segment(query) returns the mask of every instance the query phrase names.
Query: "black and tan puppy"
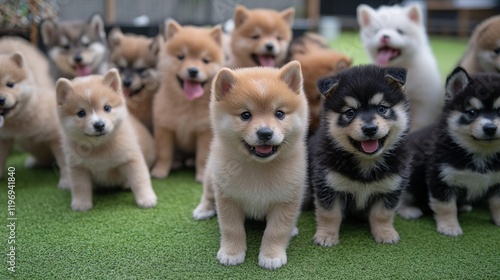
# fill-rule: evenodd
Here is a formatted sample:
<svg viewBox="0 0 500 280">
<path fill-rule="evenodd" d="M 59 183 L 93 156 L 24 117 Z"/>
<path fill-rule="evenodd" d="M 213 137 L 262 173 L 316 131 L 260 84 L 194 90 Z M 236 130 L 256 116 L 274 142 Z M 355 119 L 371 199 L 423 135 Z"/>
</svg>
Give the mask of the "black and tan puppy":
<svg viewBox="0 0 500 280">
<path fill-rule="evenodd" d="M 336 245 L 339 241 L 339 229 L 344 216 L 367 214 L 374 239 L 380 243 L 396 243 L 399 239 L 399 235 L 393 226 L 393 218 L 403 190 L 407 183 L 409 174 L 409 165 L 407 152 L 402 143 L 409 129 L 409 103 L 404 91 L 406 70 L 399 68 L 383 68 L 373 65 L 348 68 L 337 75 L 320 80 L 318 86 L 325 98 L 325 102 L 319 130 L 309 141 L 310 184 L 314 192 L 317 227 L 313 242 L 322 246 Z"/>
</svg>

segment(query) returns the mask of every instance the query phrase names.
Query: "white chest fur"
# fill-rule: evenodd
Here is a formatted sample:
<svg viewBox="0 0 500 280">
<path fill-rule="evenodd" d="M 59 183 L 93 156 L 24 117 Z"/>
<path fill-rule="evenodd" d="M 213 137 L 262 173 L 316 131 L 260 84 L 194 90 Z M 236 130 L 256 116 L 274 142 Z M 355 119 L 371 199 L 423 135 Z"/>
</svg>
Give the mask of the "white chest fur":
<svg viewBox="0 0 500 280">
<path fill-rule="evenodd" d="M 440 169 L 440 175 L 443 181 L 447 183 L 448 185 L 456 187 L 461 187 L 467 189 L 467 199 L 472 200 L 484 195 L 487 190 L 494 185 L 500 183 L 500 171 L 495 172 L 481 173 L 476 172 L 469 169 L 457 169 L 446 164 L 443 164 Z"/>
</svg>

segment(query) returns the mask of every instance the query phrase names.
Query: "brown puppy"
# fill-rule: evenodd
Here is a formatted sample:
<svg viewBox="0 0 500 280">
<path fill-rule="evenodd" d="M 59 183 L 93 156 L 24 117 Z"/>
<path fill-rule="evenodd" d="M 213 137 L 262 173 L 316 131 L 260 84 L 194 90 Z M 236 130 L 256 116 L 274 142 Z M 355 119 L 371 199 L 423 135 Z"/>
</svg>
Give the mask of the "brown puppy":
<svg viewBox="0 0 500 280">
<path fill-rule="evenodd" d="M 171 170 L 174 157 L 174 150 L 178 149 L 187 154 L 195 154 L 196 160 L 196 180 L 200 183 L 203 179 L 206 160 L 212 135 L 209 123 L 209 110 L 210 88 L 212 79 L 221 67 L 223 61 L 222 42 L 222 32 L 219 26 L 209 29 L 190 26 L 181 27 L 175 20 L 170 20 L 167 25 L 166 32 L 166 43 L 160 53 L 158 69 L 162 76 L 162 83 L 155 97 L 153 106 L 154 130 L 157 153 L 157 161 L 151 172 L 152 176 L 158 178 L 166 178 Z"/>
</svg>

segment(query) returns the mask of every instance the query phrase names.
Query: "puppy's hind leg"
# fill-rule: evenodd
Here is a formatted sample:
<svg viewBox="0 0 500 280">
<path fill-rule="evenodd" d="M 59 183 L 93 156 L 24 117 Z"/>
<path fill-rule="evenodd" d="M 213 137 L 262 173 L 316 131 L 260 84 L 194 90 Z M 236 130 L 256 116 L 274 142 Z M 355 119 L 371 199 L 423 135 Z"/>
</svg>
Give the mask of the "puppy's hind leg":
<svg viewBox="0 0 500 280">
<path fill-rule="evenodd" d="M 212 217 L 216 214 L 215 203 L 215 199 L 211 176 L 208 172 L 203 183 L 203 193 L 199 205 L 194 209 L 193 214 L 193 218 L 196 220 L 201 220 L 208 219 Z"/>
<path fill-rule="evenodd" d="M 206 162 L 208 157 L 212 135 L 210 131 L 206 131 L 208 132 L 201 133 L 197 135 L 196 152 L 196 178 L 195 178 L 197 182 L 203 182 L 205 173 L 206 166 Z"/>
<path fill-rule="evenodd" d="M 430 208 L 434 211 L 435 215 L 434 215 L 437 225 L 437 231 L 442 234 L 454 237 L 454 236 L 458 236 L 463 234 L 463 232 L 458 221 L 457 212 L 457 207 L 456 200 L 454 197 L 447 201 L 441 201 L 435 198 L 431 197 L 430 202 Z"/>
<path fill-rule="evenodd" d="M 492 196 L 489 200 L 489 206 L 492 218 L 495 225 L 500 226 L 500 194 L 499 194 Z"/>
<path fill-rule="evenodd" d="M 175 138 L 174 132 L 161 127 L 155 127 L 155 132 L 154 136 L 157 155 L 156 162 L 151 171 L 151 176 L 159 179 L 167 177 L 171 169 L 174 158 L 174 151 L 175 141 L 174 136 Z"/>
</svg>

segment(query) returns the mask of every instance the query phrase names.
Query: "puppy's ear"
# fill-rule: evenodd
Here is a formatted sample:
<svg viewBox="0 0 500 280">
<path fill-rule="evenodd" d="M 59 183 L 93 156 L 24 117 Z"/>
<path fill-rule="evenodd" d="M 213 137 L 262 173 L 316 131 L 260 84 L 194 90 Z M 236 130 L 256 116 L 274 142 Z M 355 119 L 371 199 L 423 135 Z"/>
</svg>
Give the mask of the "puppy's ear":
<svg viewBox="0 0 500 280">
<path fill-rule="evenodd" d="M 394 85 L 402 91 L 404 91 L 404 88 L 406 81 L 407 70 L 403 68 L 391 67 L 385 69 L 385 78 L 390 84 Z"/>
<path fill-rule="evenodd" d="M 411 4 L 409 7 L 407 14 L 408 18 L 412 21 L 420 25 L 423 23 L 422 20 L 422 12 L 419 4 Z"/>
<path fill-rule="evenodd" d="M 241 5 L 237 5 L 235 9 L 233 19 L 235 28 L 237 28 L 243 24 L 248 17 L 249 10 L 245 7 Z"/>
<path fill-rule="evenodd" d="M 104 21 L 103 17 L 99 14 L 95 14 L 91 16 L 89 20 L 89 25 L 92 31 L 96 34 L 103 40 L 107 39 L 106 38 L 106 36 L 104 28 Z"/>
<path fill-rule="evenodd" d="M 17 52 L 16 52 L 10 56 L 10 60 L 17 66 L 20 68 L 23 68 L 24 66 L 24 59 L 21 53 Z"/>
<path fill-rule="evenodd" d="M 220 24 L 218 24 L 211 29 L 210 34 L 211 36 L 216 42 L 219 46 L 222 46 L 222 35 L 223 37 L 222 29 Z"/>
<path fill-rule="evenodd" d="M 374 9 L 369 6 L 365 4 L 360 4 L 357 8 L 357 20 L 360 27 L 365 27 L 369 26 L 372 22 L 376 13 Z"/>
<path fill-rule="evenodd" d="M 121 88 L 122 83 L 121 80 L 120 75 L 117 69 L 113 68 L 112 68 L 105 73 L 103 79 L 103 84 L 107 86 L 117 93 L 121 95 L 122 97 L 122 86 Z"/>
<path fill-rule="evenodd" d="M 114 48 L 120 45 L 121 41 L 123 37 L 123 34 L 120 28 L 121 27 L 114 27 L 110 32 L 108 35 L 108 41 L 110 48 Z"/>
<path fill-rule="evenodd" d="M 339 83 L 339 79 L 335 76 L 331 76 L 331 77 L 322 78 L 317 82 L 317 86 L 319 91 L 322 95 L 323 97 L 327 98 L 336 91 L 337 88 Z"/>
<path fill-rule="evenodd" d="M 216 101 L 220 101 L 225 98 L 228 94 L 230 94 L 233 88 L 237 82 L 236 76 L 235 76 L 233 71 L 228 68 L 222 68 L 217 74 L 214 79 L 212 85 L 212 98 L 215 98 Z"/>
<path fill-rule="evenodd" d="M 62 105 L 65 101 L 68 95 L 68 94 L 72 94 L 74 90 L 71 83 L 69 79 L 64 78 L 60 78 L 57 80 L 56 87 L 56 97 L 57 103 L 58 105 Z"/>
<path fill-rule="evenodd" d="M 287 22 L 289 26 L 292 26 L 293 24 L 295 13 L 295 8 L 293 7 L 289 7 L 291 8 L 286 9 L 281 12 L 280 13 L 281 17 Z"/>
<path fill-rule="evenodd" d="M 445 95 L 446 99 L 451 99 L 455 97 L 456 95 L 462 91 L 469 85 L 470 81 L 470 77 L 466 71 L 465 69 L 460 66 L 457 66 L 453 71 L 447 78 L 446 83 L 445 90 L 446 88 L 446 93 Z"/>
<path fill-rule="evenodd" d="M 302 74 L 301 65 L 298 61 L 291 61 L 282 67 L 280 70 L 279 78 L 288 85 L 288 86 L 291 90 L 297 94 L 301 94 L 303 87 L 303 78 Z"/>
<path fill-rule="evenodd" d="M 344 56 L 336 63 L 335 68 L 335 70 L 337 73 L 347 68 L 352 64 L 352 60 L 350 57 Z"/>
<path fill-rule="evenodd" d="M 160 36 L 155 36 L 152 40 L 149 46 L 149 49 L 151 56 L 156 57 L 158 57 L 158 55 L 160 51 L 161 47 L 161 43 Z"/>
<path fill-rule="evenodd" d="M 57 29 L 56 23 L 49 19 L 46 19 L 41 23 L 40 28 L 41 37 L 44 45 L 47 46 L 51 46 L 53 45 L 55 41 Z"/>
<path fill-rule="evenodd" d="M 167 41 L 171 38 L 182 28 L 180 24 L 176 21 L 173 19 L 169 19 L 166 25 L 165 33 L 165 37 Z"/>
</svg>

